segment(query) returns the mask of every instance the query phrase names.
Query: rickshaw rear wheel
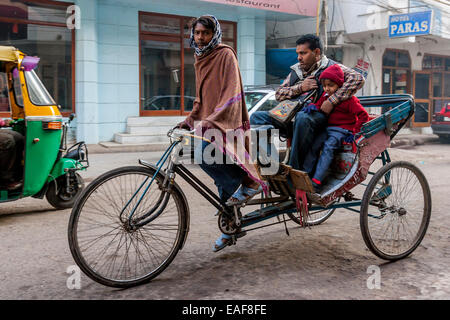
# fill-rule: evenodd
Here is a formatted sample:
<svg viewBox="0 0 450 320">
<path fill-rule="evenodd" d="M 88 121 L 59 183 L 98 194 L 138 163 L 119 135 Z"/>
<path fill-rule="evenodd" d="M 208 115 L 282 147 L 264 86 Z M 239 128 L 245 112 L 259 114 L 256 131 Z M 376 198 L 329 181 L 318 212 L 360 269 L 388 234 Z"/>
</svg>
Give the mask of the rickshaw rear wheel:
<svg viewBox="0 0 450 320">
<path fill-rule="evenodd" d="M 67 180 L 65 175 L 56 178 L 56 184 L 54 181 L 50 182 L 49 186 L 46 193 L 46 199 L 54 208 L 59 209 L 63 209 L 72 208 L 75 202 L 80 195 L 84 187 L 84 180 L 78 173 L 74 173 L 69 179 L 71 186 L 70 185 L 71 191 L 68 193 L 66 189 L 67 185 Z"/>
<path fill-rule="evenodd" d="M 189 221 L 189 210 L 186 198 L 178 185 L 174 182 L 169 191 L 163 187 L 166 175 L 160 171 L 146 193 L 143 192 L 157 170 L 150 167 L 131 166 L 114 169 L 98 177 L 88 185 L 73 208 L 69 221 L 68 232 L 69 245 L 73 258 L 82 271 L 93 280 L 101 284 L 112 287 L 125 288 L 147 283 L 167 268 L 181 249 L 187 236 Z M 143 197 L 140 205 L 136 206 L 138 198 Z M 132 208 L 136 208 L 134 214 L 130 223 Z"/>
<path fill-rule="evenodd" d="M 402 161 L 395 161 L 384 166 L 376 172 L 370 181 L 363 195 L 360 214 L 360 225 L 363 238 L 370 251 L 380 258 L 393 261 L 404 258 L 410 254 L 418 247 L 425 235 L 429 224 L 432 209 L 430 188 L 424 175 L 419 168 L 408 162 Z"/>
</svg>

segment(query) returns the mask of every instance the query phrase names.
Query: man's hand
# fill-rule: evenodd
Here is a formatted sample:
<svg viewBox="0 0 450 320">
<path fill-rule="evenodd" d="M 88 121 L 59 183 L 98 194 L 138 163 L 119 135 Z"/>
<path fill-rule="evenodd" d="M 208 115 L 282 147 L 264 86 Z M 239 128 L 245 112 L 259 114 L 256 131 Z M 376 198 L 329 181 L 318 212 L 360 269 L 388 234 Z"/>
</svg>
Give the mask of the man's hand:
<svg viewBox="0 0 450 320">
<path fill-rule="evenodd" d="M 177 129 L 190 130 L 190 129 L 189 125 L 185 124 L 187 123 L 183 121 L 183 122 L 178 123 L 173 129 Z"/>
<path fill-rule="evenodd" d="M 314 77 L 315 76 L 309 76 L 302 82 L 301 87 L 302 92 L 307 92 L 313 89 L 319 88 L 318 87 L 317 82 Z"/>
<path fill-rule="evenodd" d="M 329 115 L 332 111 L 334 107 L 334 105 L 328 100 L 326 100 L 322 103 L 321 107 L 321 111 L 327 115 Z"/>
<path fill-rule="evenodd" d="M 314 111 L 317 111 L 317 107 L 313 104 L 312 103 L 308 105 L 302 110 L 302 111 L 308 114 Z"/>
</svg>

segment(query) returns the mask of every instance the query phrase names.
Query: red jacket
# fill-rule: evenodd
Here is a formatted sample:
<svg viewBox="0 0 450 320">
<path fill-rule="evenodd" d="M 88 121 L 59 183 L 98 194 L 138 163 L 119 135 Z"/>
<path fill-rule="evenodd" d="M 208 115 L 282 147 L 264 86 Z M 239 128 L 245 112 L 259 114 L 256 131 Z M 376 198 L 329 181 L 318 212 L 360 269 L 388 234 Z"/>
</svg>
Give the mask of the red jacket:
<svg viewBox="0 0 450 320">
<path fill-rule="evenodd" d="M 361 129 L 362 125 L 368 121 L 369 117 L 368 113 L 360 103 L 359 99 L 354 96 L 348 99 L 335 106 L 328 118 L 328 126 L 333 126 L 338 127 L 349 130 L 354 133 L 358 133 Z M 325 92 L 321 97 L 315 104 L 319 110 L 322 104 L 322 103 L 328 99 L 328 96 Z"/>
</svg>

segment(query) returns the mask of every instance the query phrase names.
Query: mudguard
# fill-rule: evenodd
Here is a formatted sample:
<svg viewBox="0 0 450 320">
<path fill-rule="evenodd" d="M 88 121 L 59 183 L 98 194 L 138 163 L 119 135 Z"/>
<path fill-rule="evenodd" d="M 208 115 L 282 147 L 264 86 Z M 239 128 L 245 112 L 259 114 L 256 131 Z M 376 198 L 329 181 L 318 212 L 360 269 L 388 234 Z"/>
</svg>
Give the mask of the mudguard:
<svg viewBox="0 0 450 320">
<path fill-rule="evenodd" d="M 73 159 L 65 158 L 60 158 L 60 159 L 56 161 L 47 179 L 47 183 L 52 181 L 62 175 L 66 173 L 66 169 L 72 169 L 81 170 L 85 169 L 83 165 L 78 161 Z"/>
</svg>

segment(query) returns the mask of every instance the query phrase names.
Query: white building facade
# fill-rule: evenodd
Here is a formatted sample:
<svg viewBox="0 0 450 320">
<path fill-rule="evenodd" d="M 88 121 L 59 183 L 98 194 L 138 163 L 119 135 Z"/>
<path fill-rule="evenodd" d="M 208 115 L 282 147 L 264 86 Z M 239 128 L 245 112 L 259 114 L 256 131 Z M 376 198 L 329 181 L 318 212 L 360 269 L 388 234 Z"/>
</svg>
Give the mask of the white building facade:
<svg viewBox="0 0 450 320">
<path fill-rule="evenodd" d="M 328 49 L 326 54 L 340 53 L 336 56 L 341 59 L 342 63 L 350 67 L 354 67 L 359 63 L 364 62 L 368 72 L 365 87 L 357 94 L 362 95 L 371 95 L 405 93 L 412 94 L 416 100 L 416 112 L 412 120 L 411 126 L 429 128 L 433 112 L 440 112 L 441 107 L 450 101 L 450 6 L 440 1 L 415 1 L 411 0 L 379 1 L 379 5 L 375 5 L 373 1 L 364 0 L 359 2 L 343 0 L 328 0 L 326 4 L 328 9 L 326 19 Z M 314 18 L 294 21 L 282 22 L 268 22 L 268 30 L 275 30 L 272 34 L 272 39 L 268 39 L 268 46 L 275 47 L 295 47 L 295 39 L 302 33 L 316 33 L 319 28 Z M 393 15 L 432 11 L 431 20 L 431 31 L 426 35 L 389 37 L 389 18 Z"/>
</svg>

